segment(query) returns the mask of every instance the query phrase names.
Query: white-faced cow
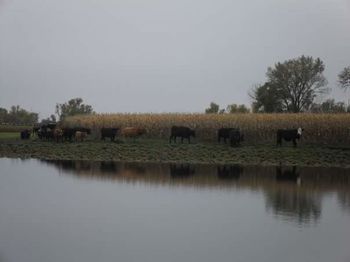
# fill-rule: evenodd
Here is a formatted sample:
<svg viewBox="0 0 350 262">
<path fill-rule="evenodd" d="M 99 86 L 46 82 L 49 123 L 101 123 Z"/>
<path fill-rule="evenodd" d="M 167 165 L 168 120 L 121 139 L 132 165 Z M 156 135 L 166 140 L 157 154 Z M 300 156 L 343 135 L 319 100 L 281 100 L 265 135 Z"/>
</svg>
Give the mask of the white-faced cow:
<svg viewBox="0 0 350 262">
<path fill-rule="evenodd" d="M 284 140 L 288 142 L 292 141 L 295 148 L 297 145 L 297 144 L 296 140 L 301 138 L 303 130 L 300 126 L 298 129 L 281 129 L 277 130 L 277 145 L 282 146 L 282 140 Z"/>
</svg>

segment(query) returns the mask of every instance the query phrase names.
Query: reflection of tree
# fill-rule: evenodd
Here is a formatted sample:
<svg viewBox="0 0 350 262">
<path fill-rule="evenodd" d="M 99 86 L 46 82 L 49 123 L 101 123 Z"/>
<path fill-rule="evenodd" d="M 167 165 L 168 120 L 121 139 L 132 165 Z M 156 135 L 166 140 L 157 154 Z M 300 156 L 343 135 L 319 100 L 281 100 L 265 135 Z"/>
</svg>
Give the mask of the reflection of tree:
<svg viewBox="0 0 350 262">
<path fill-rule="evenodd" d="M 339 203 L 343 209 L 348 211 L 349 213 L 350 211 L 350 192 L 348 191 L 341 191 L 337 193 L 337 198 Z"/>
<path fill-rule="evenodd" d="M 186 178 L 192 176 L 190 175 L 194 175 L 195 171 L 194 167 L 188 164 L 171 164 L 170 167 L 170 174 L 172 178 Z"/>
<path fill-rule="evenodd" d="M 243 169 L 241 166 L 237 165 L 232 165 L 228 166 L 218 166 L 217 169 L 217 175 L 219 179 L 228 180 L 238 180 L 240 176 L 243 171 Z"/>
<path fill-rule="evenodd" d="M 300 224 L 305 224 L 318 221 L 321 215 L 321 200 L 320 196 L 310 193 L 301 191 L 296 188 L 291 190 L 283 190 L 283 188 L 275 188 L 265 192 L 266 202 L 266 206 L 267 210 L 272 210 L 273 213 L 277 215 L 294 221 Z"/>
</svg>

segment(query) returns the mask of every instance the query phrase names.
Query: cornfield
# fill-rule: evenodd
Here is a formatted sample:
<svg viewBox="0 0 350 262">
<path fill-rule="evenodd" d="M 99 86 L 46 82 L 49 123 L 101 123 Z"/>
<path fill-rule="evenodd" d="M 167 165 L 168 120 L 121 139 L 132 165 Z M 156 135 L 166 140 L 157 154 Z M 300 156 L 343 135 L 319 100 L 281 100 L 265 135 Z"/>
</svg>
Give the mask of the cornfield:
<svg viewBox="0 0 350 262">
<path fill-rule="evenodd" d="M 247 144 L 251 144 L 271 142 L 275 142 L 277 129 L 292 128 L 302 127 L 304 129 L 303 138 L 303 143 L 314 144 L 350 144 L 350 114 L 312 114 L 308 113 L 302 114 L 180 114 L 171 113 L 167 114 L 100 114 L 70 117 L 65 120 L 63 125 L 70 127 L 84 127 L 91 128 L 94 135 L 98 137 L 100 128 L 105 127 L 112 127 L 121 128 L 130 126 L 137 127 L 144 127 L 147 131 L 146 137 L 153 138 L 169 138 L 171 125 L 186 126 L 196 130 L 196 141 L 215 141 L 217 138 L 217 129 L 224 127 L 238 127 L 244 135 Z"/>
</svg>

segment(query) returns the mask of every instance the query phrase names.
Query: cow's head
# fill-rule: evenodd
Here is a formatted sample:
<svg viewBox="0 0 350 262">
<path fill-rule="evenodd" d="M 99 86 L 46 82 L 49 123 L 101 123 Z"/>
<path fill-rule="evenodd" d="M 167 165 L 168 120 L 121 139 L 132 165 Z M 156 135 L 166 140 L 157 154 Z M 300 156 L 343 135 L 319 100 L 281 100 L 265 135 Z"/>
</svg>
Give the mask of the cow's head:
<svg viewBox="0 0 350 262">
<path fill-rule="evenodd" d="M 302 129 L 300 126 L 297 130 L 298 137 L 300 138 L 302 135 L 302 131 L 303 133 L 304 129 Z"/>
<path fill-rule="evenodd" d="M 190 136 L 194 137 L 195 138 L 196 137 L 195 132 L 195 130 L 191 129 L 190 132 Z"/>
</svg>

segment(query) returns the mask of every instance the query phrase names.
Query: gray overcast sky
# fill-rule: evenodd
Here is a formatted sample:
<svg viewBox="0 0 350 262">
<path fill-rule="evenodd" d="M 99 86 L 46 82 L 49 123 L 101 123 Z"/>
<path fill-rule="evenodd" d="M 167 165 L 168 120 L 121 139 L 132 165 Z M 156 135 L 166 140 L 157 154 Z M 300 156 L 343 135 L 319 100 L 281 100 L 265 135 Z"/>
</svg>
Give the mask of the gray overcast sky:
<svg viewBox="0 0 350 262">
<path fill-rule="evenodd" d="M 325 74 L 331 88 L 336 89 L 337 74 L 350 63 L 350 0 L 175 0 L 0 0 L 0 107 L 9 107 L 16 104 L 40 113 L 41 118 L 53 113 L 56 102 L 64 102 L 73 97 L 81 97 L 99 112 L 201 112 L 212 100 L 224 106 L 230 103 L 250 103 L 247 92 L 255 84 L 264 82 L 267 68 L 276 62 L 299 56 L 303 54 L 321 58 L 326 64 Z M 343 91 L 335 90 L 330 94 L 337 99 L 345 100 Z"/>
</svg>

